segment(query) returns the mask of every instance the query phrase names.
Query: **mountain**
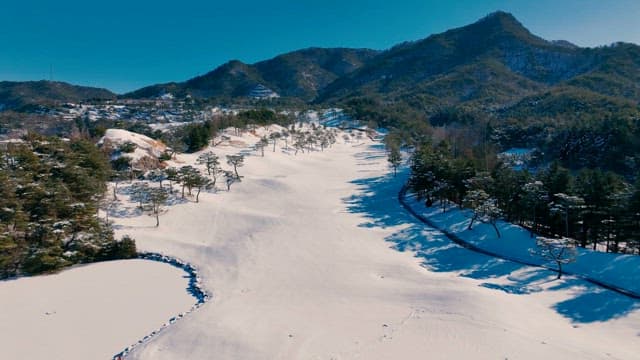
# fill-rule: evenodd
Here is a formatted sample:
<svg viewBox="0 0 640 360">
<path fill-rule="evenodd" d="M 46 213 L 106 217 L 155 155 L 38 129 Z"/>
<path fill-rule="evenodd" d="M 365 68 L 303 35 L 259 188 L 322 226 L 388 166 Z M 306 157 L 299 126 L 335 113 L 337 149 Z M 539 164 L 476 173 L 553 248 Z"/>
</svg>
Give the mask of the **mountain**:
<svg viewBox="0 0 640 360">
<path fill-rule="evenodd" d="M 562 40 L 548 41 L 533 34 L 511 14 L 499 11 L 488 15 L 472 24 L 430 36 L 421 40 L 403 43 L 384 51 L 341 48 L 311 48 L 295 51 L 253 64 L 232 60 L 205 74 L 185 81 L 152 85 L 120 96 L 126 98 L 153 98 L 169 93 L 179 98 L 189 95 L 198 98 L 269 98 L 279 96 L 306 102 L 345 106 L 357 99 L 374 99 L 358 103 L 392 105 L 400 111 L 405 105 L 413 109 L 406 114 L 424 113 L 430 114 L 444 107 L 461 106 L 491 113 L 515 106 L 525 99 L 543 94 L 551 97 L 565 93 L 554 89 L 584 89 L 590 93 L 640 103 L 640 45 L 619 43 L 597 48 L 583 48 Z M 111 98 L 115 95 L 105 90 L 73 86 L 68 84 L 42 81 L 21 83 L 0 82 L 0 107 L 15 108 L 34 102 L 77 101 L 94 97 Z"/>
<path fill-rule="evenodd" d="M 597 58 L 595 51 L 580 48 L 563 41 L 555 42 L 545 40 L 530 33 L 512 14 L 496 12 L 470 25 L 434 35 L 420 41 L 402 44 L 384 52 L 366 65 L 331 84 L 323 92 L 321 100 L 334 99 L 356 93 L 370 93 L 404 95 L 408 92 L 420 91 L 438 97 L 443 90 L 452 90 L 456 96 L 446 98 L 447 102 L 461 102 L 479 98 L 492 98 L 494 91 L 499 94 L 498 101 L 519 98 L 546 87 L 588 72 L 593 69 Z"/>
<path fill-rule="evenodd" d="M 108 90 L 99 88 L 72 85 L 67 83 L 41 80 L 43 81 L 34 81 L 18 82 L 4 81 L 0 82 L 0 110 L 14 109 L 18 109 L 28 105 L 61 103 L 68 102 L 78 102 L 91 99 L 112 99 L 117 96 Z"/>
<path fill-rule="evenodd" d="M 418 41 L 403 43 L 384 51 L 338 48 L 332 49 L 312 48 L 295 51 L 253 64 L 233 60 L 204 75 L 183 82 L 152 85 L 123 96 L 137 98 L 150 98 L 169 93 L 179 96 L 243 98 L 255 94 L 262 94 L 266 97 L 279 96 L 296 98 L 308 102 L 343 105 L 353 98 L 372 97 L 383 99 L 382 103 L 405 102 L 418 109 L 457 105 L 467 105 L 490 111 L 498 110 L 515 104 L 524 98 L 549 91 L 557 86 L 579 88 L 595 93 L 640 102 L 640 47 L 633 44 L 618 44 L 596 48 L 582 48 L 564 40 L 548 41 L 533 34 L 509 13 L 499 11 L 488 15 L 472 24 L 430 36 Z"/>
<path fill-rule="evenodd" d="M 588 72 L 572 78 L 567 81 L 567 84 L 574 86 L 583 88 L 606 95 L 627 98 L 635 101 L 640 102 L 640 46 L 634 44 L 624 43 L 617 43 L 610 46 L 592 50 L 594 60 L 592 69 Z"/>
<path fill-rule="evenodd" d="M 328 48 L 309 48 L 281 55 L 269 60 L 259 62 L 255 64 L 246 64 L 237 60 L 233 60 L 204 75 L 196 77 L 181 83 L 172 83 L 155 85 L 138 90 L 123 96 L 136 98 L 158 96 L 164 93 L 171 93 L 179 96 L 190 95 L 203 98 L 216 97 L 246 97 L 256 86 L 261 85 L 281 96 L 298 98 L 308 101 L 313 100 L 321 90 L 337 79 L 359 68 L 368 61 L 377 55 L 378 51 L 366 49 Z"/>
</svg>

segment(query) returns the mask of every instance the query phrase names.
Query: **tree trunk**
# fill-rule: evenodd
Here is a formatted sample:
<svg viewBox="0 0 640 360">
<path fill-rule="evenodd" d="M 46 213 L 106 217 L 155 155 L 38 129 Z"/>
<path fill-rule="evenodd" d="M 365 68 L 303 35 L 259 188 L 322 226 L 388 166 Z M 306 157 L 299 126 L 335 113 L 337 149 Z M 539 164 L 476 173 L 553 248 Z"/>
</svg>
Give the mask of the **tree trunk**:
<svg viewBox="0 0 640 360">
<path fill-rule="evenodd" d="M 491 223 L 496 233 L 498 238 L 501 238 L 501 232 L 500 234 L 499 230 L 497 226 L 497 223 L 494 221 L 491 222 Z"/>
<path fill-rule="evenodd" d="M 113 194 L 113 200 L 116 201 L 118 200 L 117 195 L 117 190 L 118 182 L 117 179 L 114 183 Z"/>
<path fill-rule="evenodd" d="M 561 262 L 557 262 L 558 268 L 558 272 L 557 279 L 560 279 L 562 275 L 562 264 Z"/>
<path fill-rule="evenodd" d="M 532 238 L 534 237 L 534 233 L 536 226 L 536 207 L 534 204 L 533 211 L 533 222 L 532 226 L 530 230 L 530 238 Z"/>
<path fill-rule="evenodd" d="M 198 190 L 196 196 L 196 203 L 200 202 L 199 201 L 199 195 L 201 191 L 201 187 L 198 187 Z"/>
<path fill-rule="evenodd" d="M 154 226 L 159 227 L 159 211 L 157 211 L 155 212 L 156 218 L 156 225 Z"/>
<path fill-rule="evenodd" d="M 471 220 L 471 221 L 468 226 L 467 229 L 468 230 L 472 230 L 472 227 L 477 217 L 477 216 L 475 213 L 474 215 Z"/>
</svg>

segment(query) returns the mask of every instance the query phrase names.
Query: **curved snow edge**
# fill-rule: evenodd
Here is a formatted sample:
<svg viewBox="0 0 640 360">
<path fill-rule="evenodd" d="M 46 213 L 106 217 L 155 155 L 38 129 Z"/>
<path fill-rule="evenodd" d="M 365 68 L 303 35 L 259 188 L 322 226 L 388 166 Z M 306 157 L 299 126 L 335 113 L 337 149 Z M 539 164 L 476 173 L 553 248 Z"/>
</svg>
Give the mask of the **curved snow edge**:
<svg viewBox="0 0 640 360">
<path fill-rule="evenodd" d="M 124 349 L 112 357 L 112 360 L 119 360 L 123 359 L 135 348 L 147 342 L 162 331 L 172 324 L 198 309 L 205 303 L 211 299 L 211 295 L 202 287 L 201 279 L 195 266 L 190 263 L 184 261 L 177 258 L 157 253 L 145 252 L 138 254 L 137 258 L 147 260 L 165 263 L 183 270 L 189 275 L 189 284 L 187 290 L 189 294 L 196 298 L 197 302 L 187 311 L 179 314 L 171 318 L 160 327 Z"/>
<path fill-rule="evenodd" d="M 529 266 L 543 268 L 557 273 L 557 270 L 541 264 L 531 262 L 506 255 L 493 252 L 482 248 L 476 245 L 464 240 L 447 229 L 442 227 L 416 211 L 407 203 L 405 198 L 408 191 L 408 187 L 405 183 L 398 194 L 398 199 L 403 208 L 419 221 L 443 233 L 448 238 L 455 243 L 469 250 L 493 257 Z M 580 278 L 590 283 L 629 297 L 635 299 L 640 299 L 640 294 L 634 291 L 627 289 L 578 273 L 563 269 L 563 274 L 569 274 Z"/>
</svg>

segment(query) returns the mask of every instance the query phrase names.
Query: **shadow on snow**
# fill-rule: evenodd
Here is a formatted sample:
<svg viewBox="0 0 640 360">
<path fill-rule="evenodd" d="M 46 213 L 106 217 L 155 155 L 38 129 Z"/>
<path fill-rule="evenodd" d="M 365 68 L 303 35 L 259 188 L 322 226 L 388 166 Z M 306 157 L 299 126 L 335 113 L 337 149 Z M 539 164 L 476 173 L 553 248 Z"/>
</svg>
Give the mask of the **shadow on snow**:
<svg viewBox="0 0 640 360">
<path fill-rule="evenodd" d="M 528 266 L 478 253 L 462 247 L 449 240 L 443 233 L 420 222 L 402 208 L 398 201 L 398 193 L 408 176 L 408 169 L 399 169 L 397 176 L 389 175 L 358 179 L 351 182 L 359 187 L 357 194 L 343 199 L 349 212 L 364 215 L 367 221 L 358 226 L 370 228 L 385 228 L 403 225 L 402 229 L 385 238 L 398 251 L 411 251 L 422 260 L 422 265 L 434 272 L 456 272 L 461 276 L 485 281 L 479 286 L 516 295 L 524 295 L 544 291 L 570 290 L 572 297 L 551 306 L 556 312 L 576 323 L 586 323 L 609 320 L 624 316 L 640 307 L 640 302 L 620 294 L 610 291 L 576 278 L 568 276 L 560 280 L 555 280 L 556 274 L 546 269 Z M 358 153 L 359 165 L 367 165 L 372 159 L 381 157 L 380 152 L 375 150 Z"/>
</svg>

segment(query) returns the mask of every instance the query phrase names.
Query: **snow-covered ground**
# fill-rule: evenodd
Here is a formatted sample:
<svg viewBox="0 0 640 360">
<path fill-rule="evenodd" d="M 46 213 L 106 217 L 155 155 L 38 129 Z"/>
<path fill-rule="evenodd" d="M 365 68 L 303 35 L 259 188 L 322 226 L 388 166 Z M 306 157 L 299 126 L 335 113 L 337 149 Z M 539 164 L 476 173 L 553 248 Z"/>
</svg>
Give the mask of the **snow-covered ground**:
<svg viewBox="0 0 640 360">
<path fill-rule="evenodd" d="M 99 263 L 75 267 L 57 274 L 4 281 L 0 281 L 0 358 L 16 360 L 61 359 L 69 360 L 108 359 L 130 344 L 142 338 L 179 313 L 189 310 L 196 300 L 186 292 L 188 281 L 183 270 L 163 263 L 143 260 L 125 260 Z"/>
<path fill-rule="evenodd" d="M 426 207 L 413 196 L 409 195 L 406 199 L 411 207 L 426 218 L 439 229 L 444 229 L 465 242 L 496 255 L 528 264 L 541 265 L 556 269 L 556 265 L 529 251 L 536 248 L 536 241 L 525 228 L 503 221 L 498 221 L 496 225 L 502 236 L 498 237 L 491 224 L 477 223 L 471 230 L 467 229 L 472 215 L 470 210 L 460 210 L 455 207 L 449 206 L 447 210 L 443 212 L 440 206 Z M 575 261 L 563 266 L 564 270 L 573 274 L 589 278 L 600 283 L 625 291 L 636 296 L 640 296 L 640 256 L 608 253 L 588 249 L 578 248 Z"/>
<path fill-rule="evenodd" d="M 206 287 L 214 298 L 185 321 L 178 322 L 129 356 L 138 359 L 449 359 L 603 359 L 635 359 L 640 350 L 638 302 L 570 277 L 556 282 L 554 273 L 474 253 L 451 243 L 443 234 L 416 221 L 396 201 L 403 177 L 390 177 L 383 148 L 365 138 L 349 143 L 340 143 L 325 151 L 300 154 L 267 148 L 263 157 L 246 149 L 259 138 L 249 134 L 237 138 L 228 133 L 231 140 L 211 149 L 219 155 L 243 152 L 250 155 L 239 172 L 245 178 L 227 191 L 200 194 L 200 204 L 191 201 L 170 206 L 155 229 L 152 217 L 129 215 L 117 219 L 118 235 L 131 234 L 142 250 L 157 251 L 186 259 L 198 266 Z M 179 156 L 176 165 L 193 163 L 198 154 Z"/>
<path fill-rule="evenodd" d="M 396 199 L 406 175 L 402 173 L 394 178 L 388 168 L 383 147 L 364 136 L 344 144 L 342 136 L 331 149 L 302 154 L 266 147 L 264 157 L 249 149 L 266 130 L 258 129 L 257 133 L 237 137 L 228 132 L 229 139 L 211 149 L 223 159 L 228 154 L 245 153 L 245 166 L 238 169 L 243 181 L 232 185 L 231 191 L 204 192 L 199 201 L 174 201 L 161 216 L 158 228 L 153 217 L 134 211 L 135 204 L 126 204 L 126 186 L 121 185 L 121 206 L 112 215 L 118 236 L 129 234 L 135 238 L 139 249 L 176 256 L 197 266 L 212 299 L 185 319 L 174 324 L 128 355 L 134 359 L 559 359 L 636 359 L 640 350 L 640 303 L 569 276 L 557 281 L 553 272 L 480 255 L 451 243 L 441 232 L 423 225 L 404 210 Z M 83 355 L 98 345 L 85 341 L 85 337 L 111 327 L 95 320 L 73 344 Z M 30 337 L 2 329 L 4 347 L 20 339 L 26 347 Z M 173 166 L 193 164 L 199 154 L 179 155 Z M 124 291 L 127 301 L 149 303 L 142 294 Z M 75 327 L 67 322 L 55 329 L 64 335 Z M 113 316 L 118 310 L 95 310 L 105 317 Z M 119 342 L 121 346 L 138 340 L 139 334 Z M 138 277 L 138 270 L 128 269 L 127 276 Z M 104 277 L 106 286 L 118 277 Z M 29 303 L 39 298 L 25 295 Z M 17 300 L 11 307 L 23 306 Z"/>
</svg>

